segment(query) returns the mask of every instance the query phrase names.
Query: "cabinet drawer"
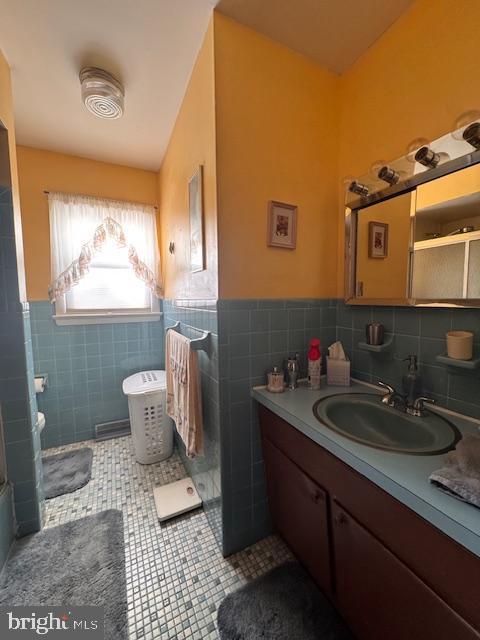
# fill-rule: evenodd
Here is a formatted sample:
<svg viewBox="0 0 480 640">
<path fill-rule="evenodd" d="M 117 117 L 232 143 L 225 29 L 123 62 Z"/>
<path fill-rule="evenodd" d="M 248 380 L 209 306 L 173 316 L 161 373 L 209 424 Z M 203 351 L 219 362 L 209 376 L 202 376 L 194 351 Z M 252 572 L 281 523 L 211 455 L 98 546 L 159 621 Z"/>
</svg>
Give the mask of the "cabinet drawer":
<svg viewBox="0 0 480 640">
<path fill-rule="evenodd" d="M 332 592 L 328 519 L 328 505 L 326 492 L 305 474 L 270 442 L 264 438 L 263 447 L 267 480 L 269 506 L 272 519 L 278 531 L 321 589 L 329 596 Z"/>
<path fill-rule="evenodd" d="M 332 505 L 333 527 L 333 540 L 336 574 L 336 598 L 339 610 L 360 640 L 406 640 L 410 638 L 426 640 L 479 640 L 480 635 L 404 564 L 363 527 L 339 504 L 333 501 Z"/>
</svg>

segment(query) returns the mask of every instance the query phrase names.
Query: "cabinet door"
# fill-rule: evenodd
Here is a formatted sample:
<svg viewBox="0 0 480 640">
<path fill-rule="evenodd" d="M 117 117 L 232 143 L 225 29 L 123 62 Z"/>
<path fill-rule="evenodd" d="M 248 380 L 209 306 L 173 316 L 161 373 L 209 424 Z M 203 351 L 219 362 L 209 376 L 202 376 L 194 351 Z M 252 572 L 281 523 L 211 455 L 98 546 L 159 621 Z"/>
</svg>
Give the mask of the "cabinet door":
<svg viewBox="0 0 480 640">
<path fill-rule="evenodd" d="M 354 519 L 334 500 L 332 509 L 333 521 L 333 541 L 335 557 L 337 606 L 359 640 L 402 640 L 416 639 L 429 640 L 478 640 L 480 635 L 461 618 L 405 565 Z"/>
<path fill-rule="evenodd" d="M 321 487 L 315 483 L 271 443 L 264 438 L 263 445 L 268 491 L 268 497 L 271 516 L 276 527 L 296 556 L 309 572 L 318 585 L 328 596 L 331 592 L 330 549 L 329 540 L 327 495 Z"/>
</svg>

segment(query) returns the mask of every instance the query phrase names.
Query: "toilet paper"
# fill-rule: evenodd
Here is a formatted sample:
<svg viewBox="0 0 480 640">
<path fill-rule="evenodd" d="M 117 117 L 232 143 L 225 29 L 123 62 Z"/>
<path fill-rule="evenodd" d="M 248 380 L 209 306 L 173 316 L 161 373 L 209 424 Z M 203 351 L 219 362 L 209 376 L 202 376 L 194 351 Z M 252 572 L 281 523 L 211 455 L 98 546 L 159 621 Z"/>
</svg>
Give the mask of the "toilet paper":
<svg viewBox="0 0 480 640">
<path fill-rule="evenodd" d="M 35 393 L 43 393 L 46 385 L 46 378 L 44 377 L 35 377 Z"/>
</svg>

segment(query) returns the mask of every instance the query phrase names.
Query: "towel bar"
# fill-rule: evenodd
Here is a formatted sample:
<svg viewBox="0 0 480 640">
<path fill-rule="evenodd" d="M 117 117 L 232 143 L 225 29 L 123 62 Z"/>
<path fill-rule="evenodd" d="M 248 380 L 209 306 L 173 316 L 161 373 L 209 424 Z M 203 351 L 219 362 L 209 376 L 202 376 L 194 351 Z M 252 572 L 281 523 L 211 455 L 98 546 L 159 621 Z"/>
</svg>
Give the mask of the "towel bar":
<svg viewBox="0 0 480 640">
<path fill-rule="evenodd" d="M 211 331 L 204 331 L 202 337 L 195 339 L 190 339 L 190 348 L 197 351 L 202 350 L 207 351 L 209 347 L 210 341 Z M 180 325 L 180 321 L 178 321 L 173 325 L 166 328 L 166 332 L 173 330 L 181 334 Z"/>
</svg>

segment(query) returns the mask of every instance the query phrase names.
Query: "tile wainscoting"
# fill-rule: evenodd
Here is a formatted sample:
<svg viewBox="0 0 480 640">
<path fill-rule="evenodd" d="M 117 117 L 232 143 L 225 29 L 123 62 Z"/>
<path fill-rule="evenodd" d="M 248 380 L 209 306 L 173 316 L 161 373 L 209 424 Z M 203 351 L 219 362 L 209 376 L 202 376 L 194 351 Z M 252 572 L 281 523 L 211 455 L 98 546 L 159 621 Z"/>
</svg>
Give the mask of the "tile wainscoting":
<svg viewBox="0 0 480 640">
<path fill-rule="evenodd" d="M 0 485 L 0 571 L 1 571 L 9 552 L 14 536 L 14 526 L 13 505 L 11 487 L 7 484 Z"/>
<path fill-rule="evenodd" d="M 220 440 L 219 370 L 218 347 L 217 300 L 164 300 L 164 324 L 167 329 L 179 320 L 182 333 L 192 339 L 200 337 L 203 331 L 211 331 L 210 345 L 207 351 L 198 351 L 198 357 L 201 380 L 202 402 L 204 430 L 204 455 L 193 459 L 186 457 L 184 444 L 177 434 L 176 441 L 182 460 L 202 499 L 205 513 L 218 545 L 222 549 L 225 536 L 222 519 L 222 502 L 220 460 Z"/>
<path fill-rule="evenodd" d="M 257 409 L 250 396 L 251 386 L 265 384 L 266 374 L 274 365 L 281 366 L 288 355 L 298 352 L 305 368 L 308 343 L 312 337 L 319 337 L 323 346 L 327 346 L 336 340 L 336 300 L 290 300 L 218 300 L 218 311 L 220 362 L 220 392 L 222 468 L 223 526 L 224 533 L 223 546 L 225 554 L 234 553 L 269 534 L 271 530 L 268 510 L 261 443 L 257 417 Z"/>
<path fill-rule="evenodd" d="M 424 393 L 433 398 L 441 405 L 473 417 L 480 418 L 480 372 L 464 370 L 439 364 L 436 360 L 436 356 L 446 352 L 446 332 L 452 329 L 459 330 L 468 330 L 474 333 L 474 349 L 476 356 L 480 355 L 480 309 L 443 308 L 381 307 L 354 307 L 346 305 L 339 300 L 337 316 L 337 338 L 342 340 L 352 360 L 352 376 L 370 382 L 385 381 L 401 391 L 401 380 L 407 369 L 407 363 L 403 360 L 410 354 L 418 355 L 419 369 L 422 376 Z M 374 320 L 386 325 L 387 337 L 393 337 L 393 343 L 390 351 L 382 353 L 372 353 L 359 350 L 358 343 L 365 340 L 365 325 Z"/>
<path fill-rule="evenodd" d="M 161 320 L 144 323 L 136 323 L 66 326 L 57 326 L 52 318 L 52 305 L 46 301 L 30 303 L 35 374 L 48 374 L 47 390 L 37 396 L 39 409 L 45 414 L 46 424 L 42 434 L 42 446 L 47 448 L 94 438 L 95 424 L 128 418 L 128 402 L 122 391 L 123 378 L 142 370 L 164 368 L 163 324 Z"/>
<path fill-rule="evenodd" d="M 425 392 L 442 404 L 468 415 L 480 417 L 480 373 L 447 369 L 436 362 L 435 356 L 445 350 L 444 334 L 449 328 L 474 330 L 476 337 L 475 351 L 480 354 L 480 310 L 370 307 L 347 307 L 342 301 L 333 299 L 246 300 L 165 300 L 163 321 L 157 323 L 71 327 L 58 327 L 52 322 L 50 303 L 31 303 L 35 372 L 49 374 L 49 387 L 39 398 L 40 409 L 45 411 L 47 423 L 44 445 L 53 446 L 92 438 L 94 423 L 127 417 L 127 402 L 121 391 L 121 381 L 132 372 L 150 368 L 164 368 L 164 328 L 180 320 L 182 333 L 192 338 L 198 338 L 204 330 L 213 332 L 209 352 L 199 351 L 205 435 L 205 456 L 192 460 L 186 457 L 183 445 L 177 437 L 177 445 L 184 464 L 201 495 L 209 524 L 224 555 L 229 555 L 257 541 L 271 532 L 256 407 L 250 396 L 251 386 L 265 383 L 267 373 L 274 365 L 281 366 L 288 355 L 299 352 L 305 373 L 308 342 L 313 337 L 319 337 L 324 350 L 337 339 L 341 339 L 352 361 L 352 376 L 371 382 L 381 379 L 399 388 L 407 365 L 402 359 L 411 353 L 418 354 Z M 389 353 L 373 354 L 359 350 L 356 345 L 364 339 L 364 325 L 372 320 L 381 321 L 394 339 Z"/>
<path fill-rule="evenodd" d="M 308 343 L 311 337 L 320 337 L 323 351 L 337 339 L 341 340 L 352 362 L 352 376 L 370 382 L 376 382 L 380 379 L 401 389 L 401 379 L 407 368 L 403 359 L 412 353 L 418 355 L 425 393 L 436 399 L 439 404 L 480 419 L 480 373 L 448 368 L 438 364 L 435 358 L 446 350 L 445 332 L 451 329 L 472 330 L 475 335 L 475 353 L 480 356 L 480 309 L 446 309 L 390 307 L 351 307 L 336 299 L 288 300 L 218 300 L 219 337 L 222 485 L 224 553 L 232 553 L 260 539 L 271 531 L 268 510 L 260 436 L 257 421 L 257 409 L 250 397 L 251 386 L 265 383 L 267 371 L 276 365 L 281 366 L 287 355 L 299 352 L 305 368 Z M 393 339 L 392 348 L 388 353 L 374 354 L 359 350 L 357 344 L 365 339 L 365 325 L 372 320 L 382 322 Z"/>
<path fill-rule="evenodd" d="M 0 189 L 0 400 L 5 446 L 7 479 L 13 490 L 16 534 L 21 535 L 37 531 L 41 525 L 43 499 L 40 454 L 40 442 L 38 433 L 36 400 L 34 392 L 32 346 L 28 305 L 20 303 L 13 208 L 10 189 Z"/>
</svg>

